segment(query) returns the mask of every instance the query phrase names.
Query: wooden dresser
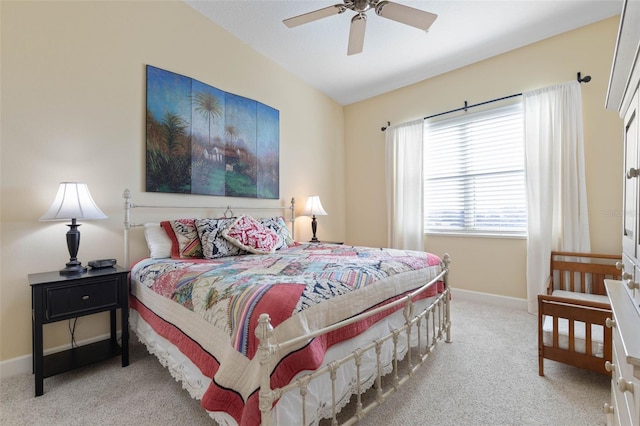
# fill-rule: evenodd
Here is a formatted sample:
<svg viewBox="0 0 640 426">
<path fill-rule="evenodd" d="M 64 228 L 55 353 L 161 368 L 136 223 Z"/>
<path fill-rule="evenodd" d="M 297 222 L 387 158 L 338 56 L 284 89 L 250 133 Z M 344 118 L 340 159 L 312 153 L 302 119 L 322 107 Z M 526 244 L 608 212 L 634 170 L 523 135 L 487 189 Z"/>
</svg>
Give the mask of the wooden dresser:
<svg viewBox="0 0 640 426">
<path fill-rule="evenodd" d="M 611 401 L 605 404 L 608 425 L 640 425 L 640 222 L 640 128 L 639 124 L 640 102 L 638 92 L 640 77 L 640 0 L 624 0 L 618 36 L 606 102 L 607 109 L 617 110 L 623 120 L 624 132 L 624 170 L 619 174 L 624 183 L 622 214 L 623 281 L 606 280 L 606 286 L 612 309 L 612 317 L 606 324 L 613 329 L 613 361 L 605 366 L 612 374 L 612 390 Z"/>
</svg>

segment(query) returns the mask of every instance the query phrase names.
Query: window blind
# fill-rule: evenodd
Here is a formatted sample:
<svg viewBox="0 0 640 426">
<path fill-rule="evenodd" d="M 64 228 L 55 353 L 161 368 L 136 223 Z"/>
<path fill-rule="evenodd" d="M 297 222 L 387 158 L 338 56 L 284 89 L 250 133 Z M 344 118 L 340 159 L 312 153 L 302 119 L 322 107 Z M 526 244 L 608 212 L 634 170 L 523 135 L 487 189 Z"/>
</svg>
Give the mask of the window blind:
<svg viewBox="0 0 640 426">
<path fill-rule="evenodd" d="M 523 105 L 519 102 L 508 106 L 431 123 L 425 121 L 424 178 L 424 222 L 426 232 L 440 232 L 525 235 L 526 231 L 526 207 L 524 161 Z"/>
</svg>

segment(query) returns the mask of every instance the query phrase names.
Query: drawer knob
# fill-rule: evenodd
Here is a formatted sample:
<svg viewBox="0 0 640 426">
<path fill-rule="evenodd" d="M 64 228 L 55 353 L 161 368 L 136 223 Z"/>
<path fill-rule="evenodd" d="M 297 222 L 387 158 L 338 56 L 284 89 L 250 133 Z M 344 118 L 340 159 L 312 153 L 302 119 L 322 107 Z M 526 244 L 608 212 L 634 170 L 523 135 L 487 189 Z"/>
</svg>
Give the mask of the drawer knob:
<svg viewBox="0 0 640 426">
<path fill-rule="evenodd" d="M 605 403 L 603 407 L 603 410 L 605 414 L 613 414 L 614 412 L 614 407 L 610 404 L 609 403 Z"/>
<path fill-rule="evenodd" d="M 612 328 L 616 326 L 615 320 L 614 320 L 610 318 L 606 318 L 605 323 L 605 324 L 607 328 Z"/>
<path fill-rule="evenodd" d="M 631 179 L 639 176 L 640 174 L 640 170 L 635 168 L 630 168 L 627 173 L 626 175 L 627 179 Z"/>
<path fill-rule="evenodd" d="M 633 277 L 632 273 L 624 272 L 621 275 L 621 279 L 624 280 L 631 280 Z"/>
<path fill-rule="evenodd" d="M 82 295 L 82 300 L 85 301 L 89 300 L 90 299 L 89 295 L 84 295 L 83 297 Z"/>
<path fill-rule="evenodd" d="M 638 289 L 640 288 L 640 284 L 632 281 L 633 280 L 629 279 L 626 284 L 629 289 L 631 290 Z"/>
<path fill-rule="evenodd" d="M 614 372 L 615 370 L 615 365 L 609 361 L 606 361 L 605 364 L 605 370 L 608 372 Z"/>
<path fill-rule="evenodd" d="M 624 270 L 624 266 L 623 262 L 617 261 L 615 264 L 616 269 L 620 270 Z"/>
<path fill-rule="evenodd" d="M 634 386 L 633 382 L 624 380 L 625 379 L 621 376 L 618 380 L 618 388 L 620 392 L 625 393 L 623 392 L 628 392 L 633 393 L 634 391 Z"/>
</svg>

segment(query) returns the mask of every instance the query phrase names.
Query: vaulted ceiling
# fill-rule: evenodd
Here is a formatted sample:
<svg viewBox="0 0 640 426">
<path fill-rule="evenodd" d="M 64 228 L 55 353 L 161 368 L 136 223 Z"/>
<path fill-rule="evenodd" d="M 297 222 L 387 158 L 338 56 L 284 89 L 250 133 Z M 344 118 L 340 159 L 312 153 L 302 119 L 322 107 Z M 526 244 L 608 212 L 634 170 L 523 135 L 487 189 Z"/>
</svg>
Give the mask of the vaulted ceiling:
<svg viewBox="0 0 640 426">
<path fill-rule="evenodd" d="M 505 0 L 495 1 L 473 0 L 423 1 L 397 0 L 398 3 L 433 13 L 439 16 L 427 32 L 376 15 L 374 10 L 368 10 L 363 53 L 347 56 L 350 22 L 355 14 L 352 10 L 292 28 L 287 28 L 282 21 L 288 18 L 343 2 L 339 0 L 207 0 L 183 0 L 189 5 L 261 53 L 341 104 L 346 105 L 438 75 L 567 31 L 619 14 L 622 7 L 622 0 Z"/>
</svg>

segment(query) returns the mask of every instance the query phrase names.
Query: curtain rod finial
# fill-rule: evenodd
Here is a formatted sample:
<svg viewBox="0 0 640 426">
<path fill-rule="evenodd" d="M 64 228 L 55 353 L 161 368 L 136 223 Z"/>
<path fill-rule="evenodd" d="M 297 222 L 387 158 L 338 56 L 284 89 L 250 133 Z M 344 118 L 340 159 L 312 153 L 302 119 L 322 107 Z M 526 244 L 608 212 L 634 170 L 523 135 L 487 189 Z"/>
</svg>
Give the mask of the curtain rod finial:
<svg viewBox="0 0 640 426">
<path fill-rule="evenodd" d="M 591 81 L 591 76 L 586 76 L 582 77 L 581 74 L 581 72 L 578 72 L 577 75 L 577 81 L 580 83 L 587 83 Z"/>
</svg>

